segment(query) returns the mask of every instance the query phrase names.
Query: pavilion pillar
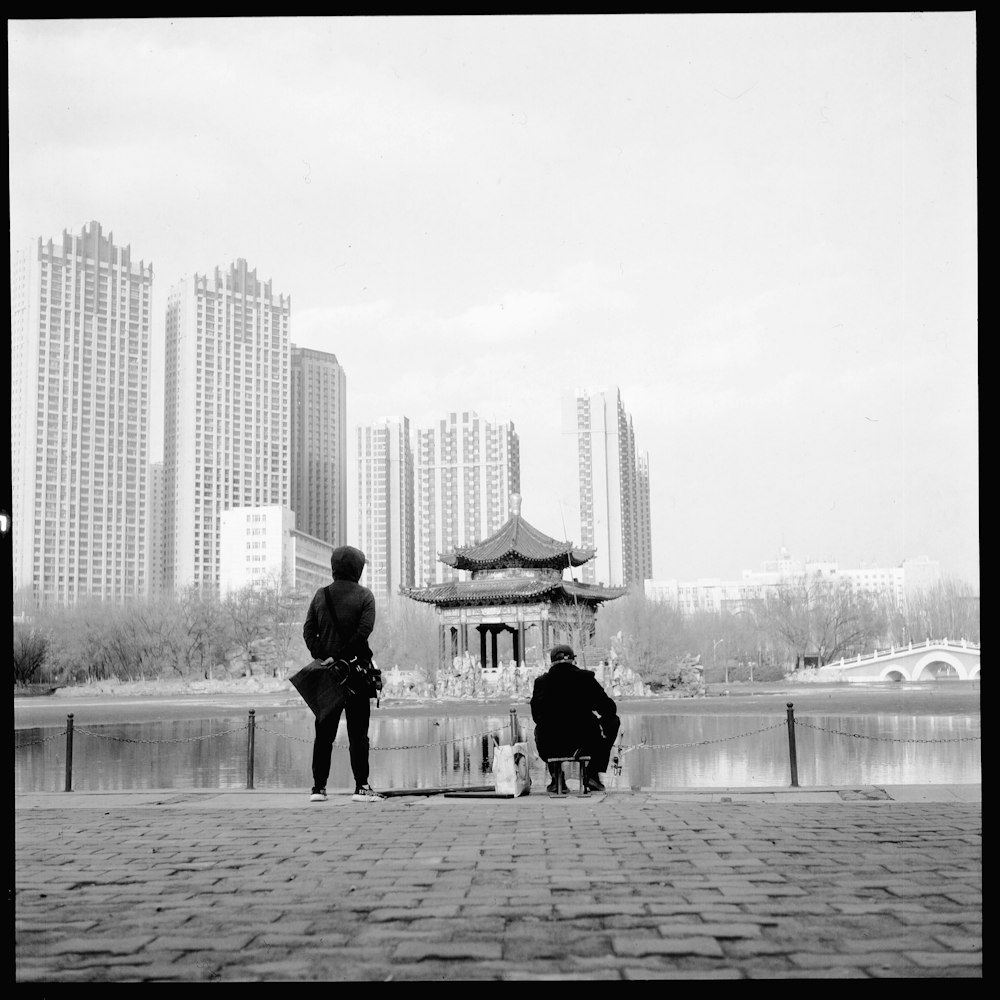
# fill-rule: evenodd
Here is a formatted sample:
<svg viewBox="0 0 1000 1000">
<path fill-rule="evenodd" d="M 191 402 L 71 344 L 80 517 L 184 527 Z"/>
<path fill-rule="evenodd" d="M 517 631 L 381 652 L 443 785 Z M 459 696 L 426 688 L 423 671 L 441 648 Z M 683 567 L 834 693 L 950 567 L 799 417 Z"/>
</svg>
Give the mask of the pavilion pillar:
<svg viewBox="0 0 1000 1000">
<path fill-rule="evenodd" d="M 480 635 L 480 661 L 484 669 L 487 665 L 487 626 L 481 624 L 478 628 Z"/>
<path fill-rule="evenodd" d="M 491 630 L 491 663 L 494 670 L 498 669 L 499 665 L 498 660 L 498 631 L 496 627 L 492 625 Z"/>
</svg>

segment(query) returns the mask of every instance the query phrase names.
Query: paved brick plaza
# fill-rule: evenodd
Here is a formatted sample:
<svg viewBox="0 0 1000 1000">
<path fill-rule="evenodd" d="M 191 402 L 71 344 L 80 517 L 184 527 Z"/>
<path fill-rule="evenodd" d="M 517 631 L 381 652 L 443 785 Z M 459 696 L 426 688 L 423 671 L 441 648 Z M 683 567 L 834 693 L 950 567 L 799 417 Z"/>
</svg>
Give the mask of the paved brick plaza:
<svg viewBox="0 0 1000 1000">
<path fill-rule="evenodd" d="M 906 977 L 982 977 L 981 786 L 958 786 L 958 794 L 910 794 L 902 802 L 874 789 L 695 794 L 626 791 L 559 801 L 538 794 L 515 800 L 404 797 L 365 806 L 339 794 L 316 806 L 294 792 L 49 793 L 16 795 L 16 979 L 18 983 L 72 981 L 212 981 Z"/>
</svg>

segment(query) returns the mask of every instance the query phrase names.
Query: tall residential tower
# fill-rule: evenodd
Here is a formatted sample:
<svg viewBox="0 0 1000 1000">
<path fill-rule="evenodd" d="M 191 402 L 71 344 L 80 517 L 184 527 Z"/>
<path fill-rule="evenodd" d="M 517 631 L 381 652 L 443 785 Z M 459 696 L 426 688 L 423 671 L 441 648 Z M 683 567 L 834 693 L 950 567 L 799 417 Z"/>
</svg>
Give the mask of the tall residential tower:
<svg viewBox="0 0 1000 1000">
<path fill-rule="evenodd" d="M 596 549 L 596 557 L 580 569 L 583 581 L 611 586 L 641 586 L 644 579 L 652 574 L 648 456 L 643 454 L 637 458 L 632 420 L 626 411 L 617 386 L 592 388 L 578 388 L 563 396 L 563 457 L 568 519 L 567 528 L 581 547 Z"/>
<path fill-rule="evenodd" d="M 398 595 L 400 586 L 413 587 L 415 579 L 414 512 L 414 469 L 409 420 L 405 417 L 391 417 L 358 428 L 358 494 L 358 544 L 366 554 L 366 583 L 380 602 Z"/>
<path fill-rule="evenodd" d="M 416 555 L 417 585 L 422 586 L 458 578 L 458 571 L 438 561 L 439 554 L 481 541 L 500 528 L 510 516 L 510 496 L 520 493 L 519 439 L 512 422 L 495 423 L 481 419 L 475 412 L 466 411 L 459 413 L 453 412 L 433 426 L 416 430 L 416 498 L 417 502 Z"/>
<path fill-rule="evenodd" d="M 347 542 L 346 375 L 335 355 L 318 350 L 299 348 L 292 344 L 290 398 L 291 402 L 290 505 L 296 516 L 296 529 L 336 547 Z"/>
<path fill-rule="evenodd" d="M 133 258 L 129 246 L 119 246 L 93 221 L 77 236 L 63 232 L 61 240 L 38 240 L 14 256 L 11 285 L 11 440 L 13 523 L 13 580 L 15 591 L 29 590 L 36 601 L 69 603 L 84 597 L 118 601 L 146 595 L 147 493 L 151 265 Z"/>
<path fill-rule="evenodd" d="M 171 289 L 167 303 L 164 414 L 164 518 L 165 584 L 174 591 L 188 586 L 217 594 L 220 580 L 220 513 L 233 507 L 288 505 L 290 488 L 289 447 L 289 351 L 290 297 L 273 293 L 270 281 L 262 282 L 241 258 L 227 269 L 183 280 Z"/>
</svg>

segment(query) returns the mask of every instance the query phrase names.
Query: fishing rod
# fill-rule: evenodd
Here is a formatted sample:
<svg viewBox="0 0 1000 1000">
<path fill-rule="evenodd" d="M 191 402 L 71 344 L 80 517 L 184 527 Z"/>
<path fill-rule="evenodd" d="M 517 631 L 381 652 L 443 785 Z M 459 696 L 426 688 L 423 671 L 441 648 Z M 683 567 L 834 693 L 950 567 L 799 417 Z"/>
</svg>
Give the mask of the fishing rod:
<svg viewBox="0 0 1000 1000">
<path fill-rule="evenodd" d="M 579 638 L 580 654 L 583 666 L 587 666 L 586 659 L 585 644 L 583 641 L 583 631 L 577 595 L 574 587 L 573 594 L 574 607 L 578 634 Z M 560 500 L 556 499 L 559 507 L 563 530 L 564 539 L 570 543 L 570 547 L 567 552 L 567 563 L 572 582 L 577 582 L 573 576 L 572 557 L 572 542 L 567 538 L 568 534 L 562 505 Z"/>
</svg>

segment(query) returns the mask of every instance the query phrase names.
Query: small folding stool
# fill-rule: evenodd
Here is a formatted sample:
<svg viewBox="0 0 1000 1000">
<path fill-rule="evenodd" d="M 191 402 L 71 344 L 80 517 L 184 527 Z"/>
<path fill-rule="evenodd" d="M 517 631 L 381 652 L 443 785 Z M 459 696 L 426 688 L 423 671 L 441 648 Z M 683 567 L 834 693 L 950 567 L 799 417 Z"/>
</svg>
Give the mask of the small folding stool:
<svg viewBox="0 0 1000 1000">
<path fill-rule="evenodd" d="M 579 788 L 577 795 L 587 795 L 591 793 L 586 783 L 586 765 L 590 764 L 591 756 L 580 756 L 578 757 L 553 757 L 548 759 L 547 764 L 560 764 L 559 773 L 560 779 L 557 785 L 557 791 L 549 794 L 555 797 L 560 797 L 570 794 L 566 785 L 564 769 L 565 765 L 576 765 Z"/>
</svg>

